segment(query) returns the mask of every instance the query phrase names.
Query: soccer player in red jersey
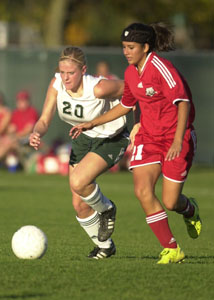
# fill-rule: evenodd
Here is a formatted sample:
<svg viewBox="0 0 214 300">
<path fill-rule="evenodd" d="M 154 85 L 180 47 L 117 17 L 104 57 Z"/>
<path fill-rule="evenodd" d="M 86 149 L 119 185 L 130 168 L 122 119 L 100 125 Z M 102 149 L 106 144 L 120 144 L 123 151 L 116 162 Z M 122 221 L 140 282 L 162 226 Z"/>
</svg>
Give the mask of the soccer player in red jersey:
<svg viewBox="0 0 214 300">
<path fill-rule="evenodd" d="M 173 33 L 169 27 L 162 23 L 147 25 L 140 23 L 133 23 L 123 30 L 121 38 L 123 47 L 123 52 L 129 64 L 125 72 L 125 84 L 123 96 L 120 103 L 114 108 L 102 116 L 95 119 L 91 122 L 79 125 L 71 129 L 70 134 L 75 138 L 83 131 L 113 120 L 127 113 L 136 106 L 140 108 L 140 122 L 134 126 L 130 136 L 133 147 L 133 152 L 129 167 L 133 172 L 135 193 L 146 215 L 146 221 L 164 249 L 160 254 L 159 264 L 164 264 L 181 262 L 185 256 L 175 239 L 169 227 L 167 214 L 164 208 L 182 214 L 190 237 L 194 239 L 198 237 L 201 231 L 201 223 L 198 206 L 195 200 L 186 196 L 181 192 L 191 166 L 196 148 L 196 136 L 193 124 L 195 113 L 191 92 L 186 81 L 171 62 L 159 56 L 156 52 L 174 50 L 174 44 Z M 160 202 L 155 193 L 155 185 L 162 172 L 163 177 L 162 182 L 162 202 Z"/>
</svg>

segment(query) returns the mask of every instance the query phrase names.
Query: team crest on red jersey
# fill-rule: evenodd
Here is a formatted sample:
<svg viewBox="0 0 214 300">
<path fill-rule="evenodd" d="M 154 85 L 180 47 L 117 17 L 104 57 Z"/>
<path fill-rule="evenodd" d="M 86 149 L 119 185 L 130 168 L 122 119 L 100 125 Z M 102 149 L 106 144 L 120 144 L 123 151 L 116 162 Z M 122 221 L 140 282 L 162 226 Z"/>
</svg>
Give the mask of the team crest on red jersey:
<svg viewBox="0 0 214 300">
<path fill-rule="evenodd" d="M 143 85 L 141 81 L 137 86 L 139 88 L 143 88 Z"/>
<path fill-rule="evenodd" d="M 146 94 L 147 96 L 151 96 L 152 97 L 156 92 L 153 87 L 148 87 L 150 88 L 146 88 Z"/>
</svg>

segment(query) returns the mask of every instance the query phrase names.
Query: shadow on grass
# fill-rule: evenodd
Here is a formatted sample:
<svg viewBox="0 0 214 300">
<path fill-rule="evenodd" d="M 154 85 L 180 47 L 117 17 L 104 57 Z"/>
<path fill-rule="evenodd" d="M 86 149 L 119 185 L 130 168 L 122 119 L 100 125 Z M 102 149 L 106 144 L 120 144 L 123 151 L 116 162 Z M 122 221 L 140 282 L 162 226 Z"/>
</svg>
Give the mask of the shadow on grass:
<svg viewBox="0 0 214 300">
<path fill-rule="evenodd" d="M 26 190 L 24 191 L 29 191 L 36 190 L 36 187 L 28 186 L 30 187 L 23 185 L 18 186 L 13 186 L 9 184 L 7 185 L 1 185 L 0 183 L 0 187 L 1 191 L 9 191 L 13 190 L 17 192 L 18 191 L 19 191 L 23 192 L 23 188 Z M 38 191 L 38 186 L 37 189 Z"/>
<path fill-rule="evenodd" d="M 138 259 L 142 260 L 149 259 L 153 260 L 159 258 L 156 256 L 138 256 L 140 257 L 136 256 L 131 256 L 127 255 L 129 256 L 123 256 L 117 257 L 119 256 L 113 258 L 116 259 L 133 259 L 140 260 Z"/>
<path fill-rule="evenodd" d="M 0 295 L 0 299 L 5 299 L 3 300 L 12 299 L 28 299 L 37 297 L 41 297 L 39 298 L 47 296 L 47 294 L 36 293 L 32 294 L 34 293 L 25 293 L 23 294 L 16 294 L 4 295 Z"/>
<path fill-rule="evenodd" d="M 184 262 L 184 263 L 191 264 L 214 264 L 214 256 L 186 256 Z M 113 258 L 116 259 L 125 259 L 142 260 L 157 260 L 158 258 L 158 256 L 131 256 L 127 255 L 129 256 L 119 256 Z"/>
<path fill-rule="evenodd" d="M 205 264 L 209 263 L 210 264 L 214 264 L 214 256 L 186 256 L 185 258 L 185 262 L 189 263 L 190 264 Z"/>
</svg>

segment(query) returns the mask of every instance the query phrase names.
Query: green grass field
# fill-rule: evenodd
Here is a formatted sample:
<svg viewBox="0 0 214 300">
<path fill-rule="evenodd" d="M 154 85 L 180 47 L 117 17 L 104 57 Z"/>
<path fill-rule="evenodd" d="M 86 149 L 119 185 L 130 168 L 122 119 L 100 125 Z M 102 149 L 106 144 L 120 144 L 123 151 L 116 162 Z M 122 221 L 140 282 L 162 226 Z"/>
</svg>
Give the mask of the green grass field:
<svg viewBox="0 0 214 300">
<path fill-rule="evenodd" d="M 86 256 L 93 247 L 86 234 L 78 225 L 72 206 L 67 177 L 55 175 L 29 175 L 22 173 L 11 174 L 0 170 L 0 299 L 6 299 L 77 300 L 163 300 L 209 300 L 214 299 L 214 213 L 213 209 L 214 191 L 214 168 L 193 167 L 183 192 L 196 198 L 199 204 L 203 223 L 202 233 L 198 240 L 191 240 L 188 236 L 181 216 L 171 212 L 168 214 L 171 228 L 178 242 L 187 256 L 184 264 L 156 265 L 158 255 L 161 250 L 158 242 L 145 222 L 145 216 L 133 192 L 132 174 L 128 172 L 114 174 L 108 173 L 101 176 L 98 181 L 104 193 L 110 197 L 117 205 L 118 210 L 116 228 L 113 238 L 117 247 L 117 254 L 113 258 L 98 261 L 87 259 Z M 11 248 L 11 239 L 14 232 L 20 227 L 31 223 L 41 228 L 46 234 L 48 238 L 48 249 L 44 257 L 38 260 L 20 260 L 13 255 Z M 159 196 L 161 180 L 158 184 L 156 192 Z"/>
</svg>

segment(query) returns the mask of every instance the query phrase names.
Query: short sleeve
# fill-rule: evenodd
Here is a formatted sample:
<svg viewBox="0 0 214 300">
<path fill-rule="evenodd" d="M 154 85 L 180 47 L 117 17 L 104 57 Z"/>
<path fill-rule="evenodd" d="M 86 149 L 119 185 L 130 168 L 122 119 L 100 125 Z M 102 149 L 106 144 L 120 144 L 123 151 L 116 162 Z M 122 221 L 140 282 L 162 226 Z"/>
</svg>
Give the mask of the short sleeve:
<svg viewBox="0 0 214 300">
<path fill-rule="evenodd" d="M 61 77 L 59 73 L 55 73 L 55 77 L 56 79 L 53 85 L 53 86 L 58 92 L 60 90 L 62 83 Z"/>
<path fill-rule="evenodd" d="M 176 69 L 177 68 L 170 68 L 168 73 L 163 75 L 162 77 L 163 89 L 163 93 L 166 98 L 173 104 L 176 104 L 176 102 L 181 101 L 185 101 L 189 102 L 192 98 L 190 90 L 185 80 L 182 76 Z"/>
</svg>

